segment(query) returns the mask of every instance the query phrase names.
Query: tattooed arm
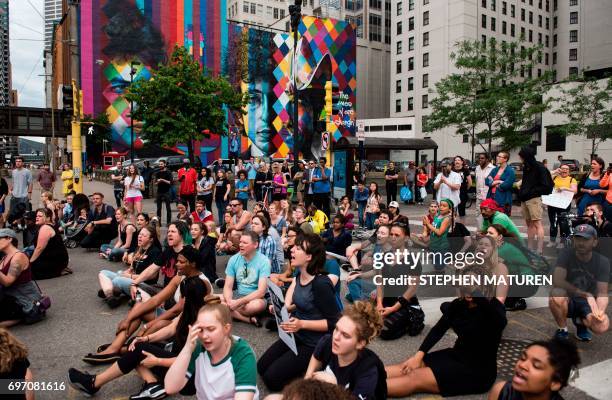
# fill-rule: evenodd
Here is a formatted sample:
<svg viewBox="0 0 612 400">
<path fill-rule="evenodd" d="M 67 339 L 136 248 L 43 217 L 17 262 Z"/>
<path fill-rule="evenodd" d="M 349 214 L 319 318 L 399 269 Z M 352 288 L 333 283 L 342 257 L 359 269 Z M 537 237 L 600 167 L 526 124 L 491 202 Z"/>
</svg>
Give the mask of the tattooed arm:
<svg viewBox="0 0 612 400">
<path fill-rule="evenodd" d="M 6 287 L 11 286 L 18 278 L 23 271 L 28 268 L 29 261 L 26 255 L 22 253 L 16 253 L 11 261 L 8 272 L 6 275 L 0 272 L 0 284 Z"/>
</svg>

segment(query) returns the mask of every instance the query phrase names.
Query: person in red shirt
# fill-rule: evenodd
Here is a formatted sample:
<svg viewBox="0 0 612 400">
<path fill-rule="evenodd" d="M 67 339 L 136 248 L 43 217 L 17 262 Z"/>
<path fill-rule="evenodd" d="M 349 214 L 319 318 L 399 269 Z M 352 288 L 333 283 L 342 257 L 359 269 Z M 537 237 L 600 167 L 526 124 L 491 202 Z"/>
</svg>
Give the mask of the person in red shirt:
<svg viewBox="0 0 612 400">
<path fill-rule="evenodd" d="M 195 210 L 191 214 L 191 218 L 193 223 L 201 222 L 204 223 L 209 221 L 213 221 L 213 215 L 210 211 L 206 209 L 204 201 L 198 200 L 195 204 Z"/>
<path fill-rule="evenodd" d="M 179 195 L 180 200 L 185 206 L 189 205 L 189 209 L 191 212 L 195 211 L 195 203 L 197 191 L 197 183 L 198 175 L 195 169 L 191 168 L 189 159 L 185 158 L 183 161 L 183 168 L 179 169 L 178 174 L 178 181 L 180 182 Z"/>
</svg>

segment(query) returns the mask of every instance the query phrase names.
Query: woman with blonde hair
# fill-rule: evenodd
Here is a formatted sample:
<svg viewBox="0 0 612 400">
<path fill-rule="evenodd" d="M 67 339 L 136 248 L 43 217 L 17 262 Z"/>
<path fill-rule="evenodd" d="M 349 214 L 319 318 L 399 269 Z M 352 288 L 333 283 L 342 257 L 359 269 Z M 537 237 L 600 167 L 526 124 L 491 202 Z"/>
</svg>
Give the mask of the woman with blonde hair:
<svg viewBox="0 0 612 400">
<path fill-rule="evenodd" d="M 387 394 L 386 375 L 383 363 L 373 351 L 367 349 L 367 345 L 381 332 L 383 325 L 383 318 L 371 302 L 358 301 L 345 309 L 332 334 L 321 338 L 311 358 L 305 378 L 319 380 L 338 385 L 348 390 L 358 399 L 385 399 Z"/>
<path fill-rule="evenodd" d="M 33 376 L 29 367 L 30 365 L 27 348 L 6 329 L 0 327 L 0 380 L 7 382 L 11 380 L 20 381 L 32 382 Z M 33 391 L 26 391 L 25 393 L 12 395 L 2 398 L 34 400 L 34 395 Z"/>
<path fill-rule="evenodd" d="M 58 219 L 58 210 L 54 202 L 53 195 L 51 192 L 47 191 L 43 191 L 41 194 L 41 207 L 49 209 L 52 213 L 53 214 L 52 221 L 54 223 L 56 223 Z"/>
<path fill-rule="evenodd" d="M 503 263 L 498 254 L 498 245 L 496 240 L 490 236 L 484 236 L 476 243 L 476 255 L 480 254 L 485 263 L 481 264 L 488 270 L 490 274 L 494 276 L 496 281 L 501 281 L 501 275 L 505 278 L 506 283 L 498 284 L 495 288 L 495 297 L 503 304 L 505 301 L 508 293 L 509 287 L 507 284 L 508 280 L 508 267 Z"/>
</svg>

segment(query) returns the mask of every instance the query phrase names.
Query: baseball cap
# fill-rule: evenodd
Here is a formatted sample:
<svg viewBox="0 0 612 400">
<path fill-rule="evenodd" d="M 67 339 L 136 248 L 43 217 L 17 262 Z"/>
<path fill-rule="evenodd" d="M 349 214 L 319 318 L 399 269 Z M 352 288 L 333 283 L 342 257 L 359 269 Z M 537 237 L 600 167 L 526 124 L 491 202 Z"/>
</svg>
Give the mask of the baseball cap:
<svg viewBox="0 0 612 400">
<path fill-rule="evenodd" d="M 399 205 L 397 201 L 391 201 L 388 206 L 388 207 L 392 207 L 399 208 Z"/>
<path fill-rule="evenodd" d="M 18 240 L 17 235 L 12 229 L 4 228 L 2 229 L 0 229 L 0 238 L 4 238 L 8 237 L 13 239 Z"/>
<path fill-rule="evenodd" d="M 582 237 L 588 239 L 593 238 L 597 238 L 598 236 L 596 229 L 592 226 L 588 224 L 579 224 L 574 230 L 574 236 L 577 236 Z"/>
</svg>

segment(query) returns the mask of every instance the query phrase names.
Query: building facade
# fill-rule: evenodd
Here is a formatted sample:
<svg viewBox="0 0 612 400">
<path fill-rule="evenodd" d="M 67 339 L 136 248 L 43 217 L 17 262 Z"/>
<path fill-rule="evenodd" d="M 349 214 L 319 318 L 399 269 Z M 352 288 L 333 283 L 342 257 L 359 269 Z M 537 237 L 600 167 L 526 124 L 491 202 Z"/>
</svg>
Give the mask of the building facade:
<svg viewBox="0 0 612 400">
<path fill-rule="evenodd" d="M 12 83 L 11 85 L 10 43 L 9 38 L 9 0 L 0 0 L 0 106 L 6 106 L 10 105 Z"/>
<path fill-rule="evenodd" d="M 612 70 L 612 44 L 608 38 L 612 28 L 612 2 L 600 0 L 466 0 L 454 2 L 422 0 L 397 0 L 393 2 L 390 68 L 391 88 L 390 93 L 391 117 L 414 117 L 416 137 L 429 135 L 439 144 L 441 156 L 457 154 L 470 154 L 471 149 L 468 136 L 457 136 L 452 128 L 430 133 L 423 133 L 423 120 L 430 112 L 429 103 L 434 95 L 435 82 L 456 71 L 451 55 L 457 42 L 465 40 L 479 40 L 485 42 L 494 37 L 499 42 L 518 42 L 522 37 L 526 46 L 542 46 L 542 57 L 530 72 L 535 76 L 551 69 L 557 82 L 584 70 L 599 72 Z M 534 134 L 534 142 L 542 144 L 542 133 Z"/>
<path fill-rule="evenodd" d="M 62 8 L 64 0 L 45 0 L 44 5 L 45 34 L 44 41 L 45 39 L 45 50 L 50 52 L 51 48 L 51 43 L 53 31 L 53 25 L 61 20 L 63 14 L 62 12 Z"/>
<path fill-rule="evenodd" d="M 389 94 L 390 85 L 387 73 L 390 67 L 391 19 L 391 0 L 304 0 L 302 7 L 302 14 L 315 16 L 321 18 L 331 18 L 345 20 L 355 25 L 357 34 L 357 113 L 359 118 L 384 118 L 389 116 Z M 294 4 L 293 0 L 227 0 L 227 7 L 228 20 L 260 27 L 286 31 L 290 30 L 289 14 L 288 9 L 289 5 Z"/>
</svg>

